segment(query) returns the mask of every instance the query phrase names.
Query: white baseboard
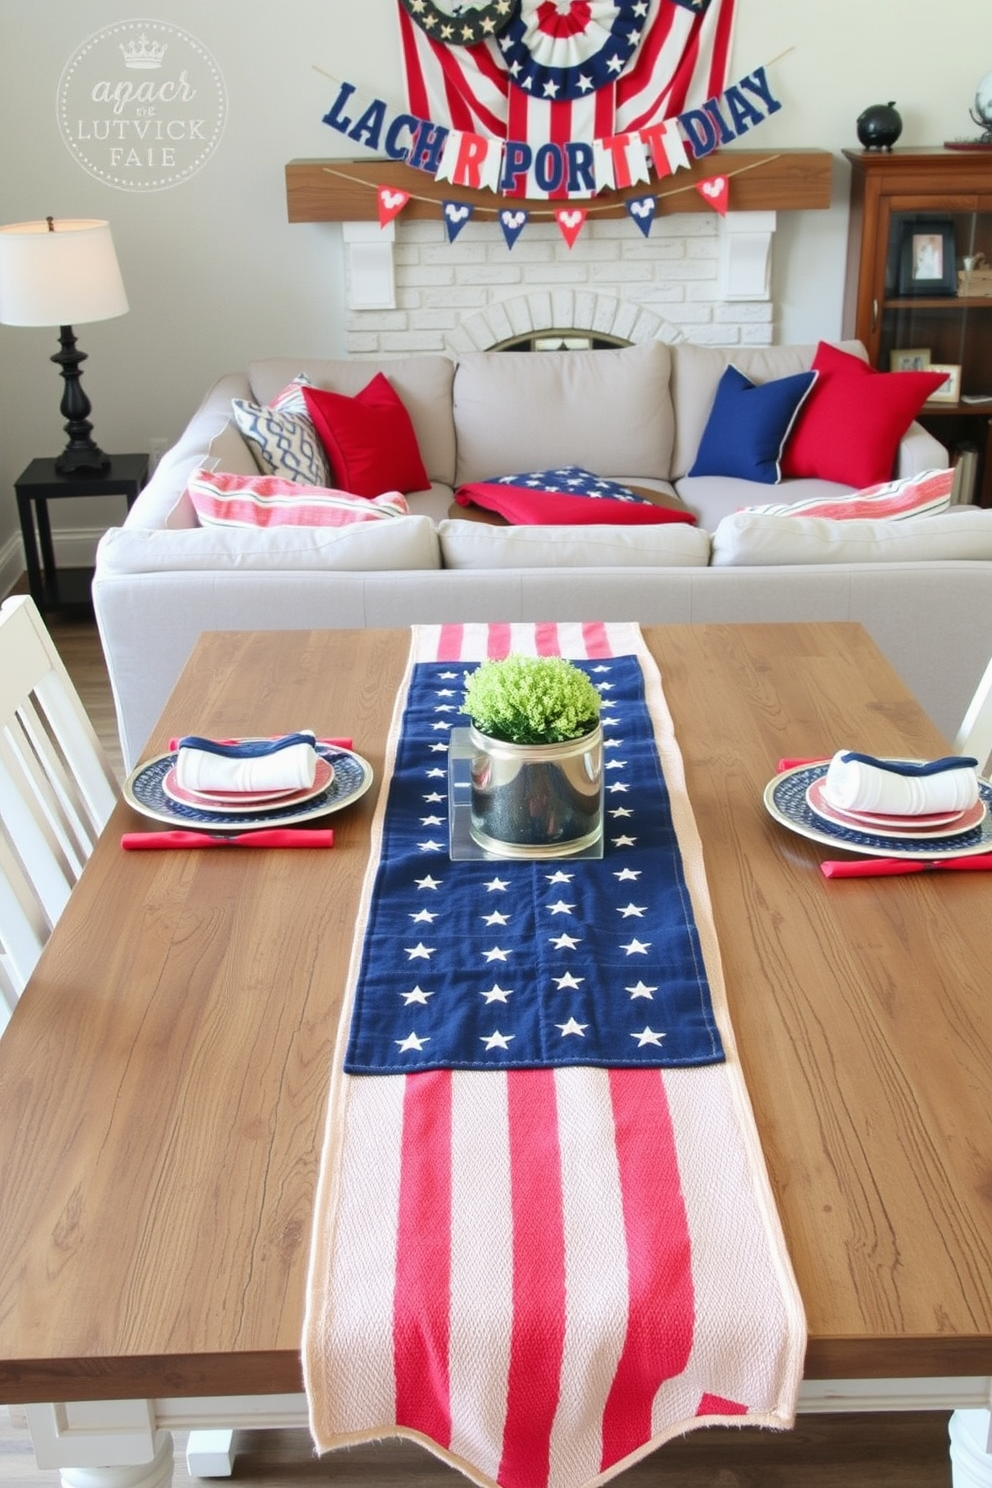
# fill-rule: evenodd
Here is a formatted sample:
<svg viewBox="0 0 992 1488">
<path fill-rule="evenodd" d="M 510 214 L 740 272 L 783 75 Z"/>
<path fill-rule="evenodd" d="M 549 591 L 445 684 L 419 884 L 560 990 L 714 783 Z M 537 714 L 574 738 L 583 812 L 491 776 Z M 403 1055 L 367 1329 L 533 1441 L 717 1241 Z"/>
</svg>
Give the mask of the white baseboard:
<svg viewBox="0 0 992 1488">
<path fill-rule="evenodd" d="M 58 530 L 52 533 L 57 568 L 80 568 L 93 566 L 97 544 L 105 531 L 106 527 L 88 527 Z M 25 572 L 25 562 L 20 532 L 9 537 L 0 549 L 0 594 L 7 595 Z"/>
</svg>

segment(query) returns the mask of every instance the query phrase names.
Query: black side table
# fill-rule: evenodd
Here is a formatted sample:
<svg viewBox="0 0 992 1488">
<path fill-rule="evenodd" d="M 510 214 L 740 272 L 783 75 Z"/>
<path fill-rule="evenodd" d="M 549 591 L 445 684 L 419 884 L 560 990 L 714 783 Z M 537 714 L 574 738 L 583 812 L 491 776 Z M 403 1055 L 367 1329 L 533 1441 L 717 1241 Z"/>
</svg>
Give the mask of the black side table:
<svg viewBox="0 0 992 1488">
<path fill-rule="evenodd" d="M 147 454 L 112 455 L 110 467 L 99 475 L 61 475 L 55 470 L 55 458 L 34 459 L 14 483 L 31 596 L 41 611 L 90 608 L 92 569 L 64 569 L 57 572 L 47 504 L 49 500 L 89 498 L 96 496 L 124 495 L 129 511 L 147 479 L 149 459 Z M 37 542 L 35 532 L 35 514 L 32 505 L 36 508 Z"/>
</svg>

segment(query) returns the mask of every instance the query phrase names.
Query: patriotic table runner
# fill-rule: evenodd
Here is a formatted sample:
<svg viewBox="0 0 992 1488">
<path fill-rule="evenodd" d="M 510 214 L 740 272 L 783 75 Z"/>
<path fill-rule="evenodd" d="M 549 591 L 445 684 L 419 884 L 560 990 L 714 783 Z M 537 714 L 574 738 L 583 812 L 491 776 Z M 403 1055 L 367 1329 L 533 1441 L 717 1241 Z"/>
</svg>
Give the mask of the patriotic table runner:
<svg viewBox="0 0 992 1488">
<path fill-rule="evenodd" d="M 674 1435 L 713 1423 L 790 1426 L 802 1368 L 806 1331 L 729 1025 L 700 849 L 660 678 L 636 627 L 591 625 L 416 627 L 409 673 L 397 699 L 384 783 L 406 769 L 402 724 L 419 662 L 451 665 L 515 651 L 561 654 L 595 663 L 617 657 L 615 676 L 636 656 L 668 799 L 659 809 L 673 823 L 683 862 L 678 880 L 691 901 L 690 932 L 706 966 L 693 994 L 712 1010 L 718 1032 L 707 1063 L 660 1068 L 657 1046 L 649 1051 L 655 1065 L 420 1068 L 409 1073 L 351 1074 L 343 1066 L 384 847 L 391 847 L 386 788 L 380 796 L 332 1082 L 314 1221 L 303 1351 L 312 1435 L 319 1451 L 391 1435 L 417 1440 L 479 1484 L 513 1488 L 583 1488 L 606 1481 Z M 600 863 L 456 864 L 439 852 L 427 877 L 480 872 L 490 879 L 509 878 L 504 870 L 621 873 L 636 849 L 609 840 L 635 834 L 608 817 L 606 854 Z M 375 934 L 375 957 L 403 965 L 403 947 L 432 943 L 411 918 L 412 935 Z M 645 942 L 662 927 L 653 910 L 628 939 Z M 503 893 L 482 888 L 477 909 L 485 917 Z M 441 800 L 424 813 L 444 816 L 445 781 L 439 775 Z M 639 1012 L 657 1003 L 647 994 L 630 999 Z M 437 914 L 442 889 L 422 889 Z M 598 928 L 580 925 L 598 953 Z M 415 960 L 417 988 L 432 993 Z M 426 829 L 444 843 L 446 826 Z M 595 965 L 590 953 L 575 976 Z"/>
</svg>

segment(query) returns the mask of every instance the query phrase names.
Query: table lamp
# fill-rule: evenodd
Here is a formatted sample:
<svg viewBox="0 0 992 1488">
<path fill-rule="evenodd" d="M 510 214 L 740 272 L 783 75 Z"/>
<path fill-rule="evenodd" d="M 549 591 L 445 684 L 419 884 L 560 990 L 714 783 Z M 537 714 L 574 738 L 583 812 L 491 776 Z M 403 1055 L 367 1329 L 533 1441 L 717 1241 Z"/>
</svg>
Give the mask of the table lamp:
<svg viewBox="0 0 992 1488">
<path fill-rule="evenodd" d="M 87 354 L 77 350 L 72 324 L 100 321 L 124 314 L 129 309 L 108 222 L 49 218 L 0 227 L 0 324 L 59 327 L 60 351 L 50 358 L 60 366 L 65 386 L 60 408 L 69 440 L 56 462 L 56 471 L 66 475 L 103 473 L 111 461 L 92 440 L 91 403 L 80 385 L 80 366 Z"/>
</svg>

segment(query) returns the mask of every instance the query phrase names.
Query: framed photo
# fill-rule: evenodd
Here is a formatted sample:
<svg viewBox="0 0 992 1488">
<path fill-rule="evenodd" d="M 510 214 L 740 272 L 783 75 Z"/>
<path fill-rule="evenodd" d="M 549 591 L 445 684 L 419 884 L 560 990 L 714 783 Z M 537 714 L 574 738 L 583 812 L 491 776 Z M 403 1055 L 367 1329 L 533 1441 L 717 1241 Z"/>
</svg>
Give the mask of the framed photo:
<svg viewBox="0 0 992 1488">
<path fill-rule="evenodd" d="M 901 348 L 890 353 L 890 371 L 910 371 L 927 370 L 931 364 L 931 354 L 929 348 Z"/>
<path fill-rule="evenodd" d="M 956 364 L 940 364 L 932 363 L 928 369 L 933 372 L 945 372 L 947 376 L 945 382 L 930 395 L 928 402 L 937 402 L 956 403 L 960 402 L 961 376 L 961 366 Z"/>
<path fill-rule="evenodd" d="M 949 218 L 936 219 L 913 219 L 903 223 L 900 245 L 898 284 L 898 296 L 926 296 L 955 295 L 957 285 L 957 277 L 953 223 Z"/>
</svg>

